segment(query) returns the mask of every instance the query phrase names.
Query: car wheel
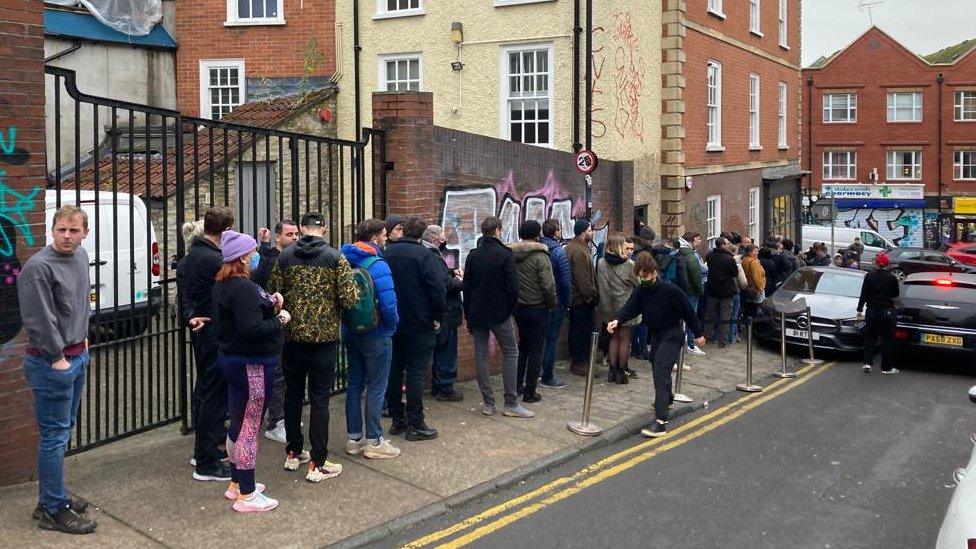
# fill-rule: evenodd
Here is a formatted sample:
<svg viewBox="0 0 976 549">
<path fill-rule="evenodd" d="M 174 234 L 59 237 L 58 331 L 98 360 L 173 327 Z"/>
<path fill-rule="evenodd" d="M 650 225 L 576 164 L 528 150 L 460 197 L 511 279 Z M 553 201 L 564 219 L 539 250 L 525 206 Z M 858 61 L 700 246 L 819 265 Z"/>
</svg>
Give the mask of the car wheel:
<svg viewBox="0 0 976 549">
<path fill-rule="evenodd" d="M 904 281 L 907 275 L 906 274 L 903 270 L 897 268 L 892 270 L 892 274 L 894 274 L 897 279 L 899 283 Z"/>
</svg>

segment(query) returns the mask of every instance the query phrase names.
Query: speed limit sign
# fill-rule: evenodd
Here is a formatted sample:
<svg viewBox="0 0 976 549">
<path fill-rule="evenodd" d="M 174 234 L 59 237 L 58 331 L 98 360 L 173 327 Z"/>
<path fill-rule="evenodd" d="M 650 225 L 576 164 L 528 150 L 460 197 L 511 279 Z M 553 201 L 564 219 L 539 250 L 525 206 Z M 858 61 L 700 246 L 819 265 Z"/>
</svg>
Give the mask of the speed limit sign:
<svg viewBox="0 0 976 549">
<path fill-rule="evenodd" d="M 598 160 L 596 155 L 592 151 L 583 149 L 576 153 L 574 157 L 575 168 L 582 174 L 586 175 L 591 173 L 596 169 Z"/>
</svg>

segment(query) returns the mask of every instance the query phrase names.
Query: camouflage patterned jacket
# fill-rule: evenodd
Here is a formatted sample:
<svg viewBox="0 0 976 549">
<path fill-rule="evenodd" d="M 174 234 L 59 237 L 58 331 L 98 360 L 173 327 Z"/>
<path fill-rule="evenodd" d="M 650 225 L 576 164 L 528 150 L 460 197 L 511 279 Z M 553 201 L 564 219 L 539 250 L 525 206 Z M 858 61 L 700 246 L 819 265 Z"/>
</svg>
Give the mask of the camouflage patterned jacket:
<svg viewBox="0 0 976 549">
<path fill-rule="evenodd" d="M 286 342 L 317 343 L 335 342 L 339 340 L 342 311 L 351 308 L 358 299 L 350 265 L 339 251 L 329 246 L 321 237 L 304 236 L 295 244 L 282 251 L 272 269 L 268 282 L 269 293 L 280 292 L 284 298 L 284 307 L 292 316 L 292 320 L 285 325 L 284 336 Z"/>
</svg>

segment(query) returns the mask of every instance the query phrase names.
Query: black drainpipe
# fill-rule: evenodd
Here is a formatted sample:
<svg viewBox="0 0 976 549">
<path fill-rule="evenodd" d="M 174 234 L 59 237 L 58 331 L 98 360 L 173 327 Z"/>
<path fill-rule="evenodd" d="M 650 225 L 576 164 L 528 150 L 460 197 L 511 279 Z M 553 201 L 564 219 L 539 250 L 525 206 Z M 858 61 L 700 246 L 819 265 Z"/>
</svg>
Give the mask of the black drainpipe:
<svg viewBox="0 0 976 549">
<path fill-rule="evenodd" d="M 807 157 L 807 171 L 810 173 L 806 176 L 808 179 L 807 193 L 808 201 L 813 195 L 812 185 L 813 177 L 813 154 L 814 146 L 812 138 L 812 105 L 814 101 L 813 90 L 813 77 L 808 76 L 806 82 L 808 94 L 807 109 L 807 140 L 808 144 Z M 810 201 L 809 206 L 807 223 L 812 222 L 813 202 Z"/>
<path fill-rule="evenodd" d="M 586 42 L 585 77 L 586 79 L 585 90 L 586 95 L 585 100 L 585 149 L 592 151 L 592 14 L 592 4 L 593 0 L 586 0 Z M 586 215 L 587 219 L 592 219 L 592 212 L 593 192 L 591 184 L 586 184 Z"/>
<path fill-rule="evenodd" d="M 362 48 L 360 44 L 359 27 L 359 0 L 353 0 L 354 50 L 354 83 L 355 105 L 355 140 L 359 142 L 361 134 L 361 111 L 360 88 L 360 52 Z"/>
<path fill-rule="evenodd" d="M 943 219 L 942 220 L 943 212 L 942 204 L 943 194 L 943 161 L 942 157 L 943 151 L 943 89 L 944 77 L 943 73 L 937 73 L 938 97 L 938 131 L 937 154 L 937 164 L 938 172 L 937 172 L 939 220 L 938 224 L 939 230 L 939 238 L 941 240 Z M 938 240 L 932 244 L 938 245 Z"/>
<path fill-rule="evenodd" d="M 582 28 L 580 24 L 580 0 L 574 0 L 573 44 L 573 148 L 574 152 L 578 152 L 582 147 L 580 140 L 580 122 L 579 118 L 580 110 L 580 47 Z"/>
</svg>

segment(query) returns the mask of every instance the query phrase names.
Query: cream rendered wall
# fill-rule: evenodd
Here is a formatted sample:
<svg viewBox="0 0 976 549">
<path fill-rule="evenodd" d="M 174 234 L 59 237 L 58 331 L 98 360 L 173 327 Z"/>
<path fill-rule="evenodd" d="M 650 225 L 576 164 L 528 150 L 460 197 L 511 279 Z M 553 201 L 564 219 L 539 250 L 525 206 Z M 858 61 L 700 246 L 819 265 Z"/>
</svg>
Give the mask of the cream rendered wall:
<svg viewBox="0 0 976 549">
<path fill-rule="evenodd" d="M 499 80 L 502 47 L 523 44 L 552 44 L 554 148 L 572 151 L 573 0 L 554 0 L 497 6 L 495 0 L 422 1 L 423 15 L 392 18 L 376 18 L 376 0 L 360 1 L 361 87 L 362 125 L 371 126 L 371 94 L 378 89 L 378 60 L 381 55 L 420 53 L 422 58 L 422 90 L 434 93 L 434 125 L 501 138 Z M 600 158 L 635 161 L 635 202 L 659 210 L 659 165 L 661 101 L 661 6 L 656 2 L 639 2 L 635 0 L 594 0 L 594 47 L 593 148 Z M 354 137 L 354 96 L 352 0 L 336 0 L 341 71 L 338 99 L 338 130 L 340 138 Z M 450 39 L 451 22 L 462 22 L 465 40 L 461 48 L 462 72 L 453 71 L 450 64 L 457 58 L 457 49 Z M 581 51 L 581 111 L 583 104 L 585 59 Z M 581 1 L 581 25 L 586 23 Z M 579 131 L 584 131 L 582 111 Z M 580 48 L 586 48 L 584 34 Z"/>
</svg>

